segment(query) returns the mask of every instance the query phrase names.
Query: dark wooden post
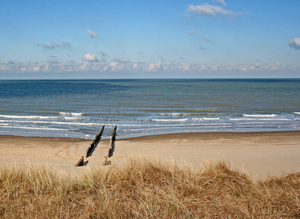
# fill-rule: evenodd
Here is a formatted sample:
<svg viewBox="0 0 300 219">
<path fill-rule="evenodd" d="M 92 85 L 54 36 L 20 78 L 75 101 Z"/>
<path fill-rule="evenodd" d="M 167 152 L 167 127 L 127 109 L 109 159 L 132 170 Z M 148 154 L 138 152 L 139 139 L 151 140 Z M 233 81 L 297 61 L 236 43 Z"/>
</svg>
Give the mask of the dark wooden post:
<svg viewBox="0 0 300 219">
<path fill-rule="evenodd" d="M 87 149 L 86 158 L 90 157 L 94 151 L 101 139 L 101 138 L 105 125 L 104 125 L 99 132 L 95 137 L 89 148 Z"/>
</svg>

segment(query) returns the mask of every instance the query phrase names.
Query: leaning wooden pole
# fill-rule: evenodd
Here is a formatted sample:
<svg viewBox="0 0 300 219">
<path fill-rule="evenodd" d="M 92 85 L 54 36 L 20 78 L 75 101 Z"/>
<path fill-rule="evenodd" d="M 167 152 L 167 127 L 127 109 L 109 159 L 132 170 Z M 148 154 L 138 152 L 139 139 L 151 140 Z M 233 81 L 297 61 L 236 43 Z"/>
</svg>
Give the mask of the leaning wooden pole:
<svg viewBox="0 0 300 219">
<path fill-rule="evenodd" d="M 75 167 L 82 166 L 84 166 L 84 157 L 83 155 L 75 165 Z"/>
<path fill-rule="evenodd" d="M 105 166 L 110 164 L 112 162 L 107 159 L 113 156 L 113 153 L 115 149 L 116 133 L 117 127 L 116 125 L 113 131 L 112 136 L 110 140 L 110 145 L 108 149 L 108 152 L 107 156 L 104 156 L 104 161 L 103 165 Z"/>
<path fill-rule="evenodd" d="M 94 151 L 101 139 L 102 134 L 104 130 L 105 125 L 103 125 L 101 129 L 97 135 L 95 137 L 89 148 L 87 149 L 86 158 L 90 157 Z"/>
</svg>

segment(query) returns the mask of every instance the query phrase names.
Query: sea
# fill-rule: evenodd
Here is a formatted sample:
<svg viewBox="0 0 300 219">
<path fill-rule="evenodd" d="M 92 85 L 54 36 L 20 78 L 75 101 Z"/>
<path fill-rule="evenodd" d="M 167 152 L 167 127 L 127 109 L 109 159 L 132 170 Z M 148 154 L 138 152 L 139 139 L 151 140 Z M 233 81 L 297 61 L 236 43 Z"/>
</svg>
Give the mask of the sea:
<svg viewBox="0 0 300 219">
<path fill-rule="evenodd" d="M 104 124 L 106 126 L 102 137 L 107 139 L 111 136 L 113 129 L 117 125 L 117 138 L 121 139 L 141 136 L 174 133 L 209 132 L 250 132 L 300 130 L 300 79 L 138 79 L 100 80 L 0 80 L 0 135 L 56 137 L 65 137 L 85 139 L 93 139 Z"/>
</svg>

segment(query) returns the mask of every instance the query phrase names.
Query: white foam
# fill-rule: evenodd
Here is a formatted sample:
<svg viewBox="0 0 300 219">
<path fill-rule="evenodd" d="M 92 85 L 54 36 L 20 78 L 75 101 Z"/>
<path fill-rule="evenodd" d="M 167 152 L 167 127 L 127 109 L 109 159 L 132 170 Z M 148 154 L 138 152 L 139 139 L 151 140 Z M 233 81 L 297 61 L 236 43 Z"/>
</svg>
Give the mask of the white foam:
<svg viewBox="0 0 300 219">
<path fill-rule="evenodd" d="M 244 117 L 275 117 L 278 115 L 272 114 L 243 114 Z"/>
<path fill-rule="evenodd" d="M 151 121 L 164 122 L 182 122 L 190 120 L 188 119 L 151 119 Z"/>
<path fill-rule="evenodd" d="M 45 127 L 32 127 L 16 126 L 5 126 L 5 128 L 18 129 L 22 129 L 37 130 L 42 130 L 57 131 L 68 131 L 68 129 L 51 128 Z"/>
<path fill-rule="evenodd" d="M 214 121 L 222 119 L 220 118 L 209 118 L 206 117 L 202 118 L 192 118 L 192 120 L 201 121 Z"/>
<path fill-rule="evenodd" d="M 64 115 L 73 116 L 82 116 L 83 114 L 84 113 L 80 113 L 66 112 L 59 112 L 60 115 Z"/>
<path fill-rule="evenodd" d="M 0 120 L 0 122 L 6 122 L 13 123 L 11 122 L 19 123 L 23 123 L 40 124 L 51 124 L 68 125 L 75 125 L 90 126 L 94 126 L 98 125 L 99 126 L 104 124 L 96 123 L 87 123 L 71 122 L 64 122 L 50 121 L 52 120 L 48 121 L 41 121 L 25 120 L 14 121 L 10 120 Z"/>
<path fill-rule="evenodd" d="M 296 114 L 300 115 L 300 112 L 294 112 L 294 114 Z"/>
<path fill-rule="evenodd" d="M 78 117 L 60 117 L 44 116 L 23 116 L 7 115 L 0 115 L 0 118 L 17 119 L 59 119 L 74 120 L 81 119 Z"/>
<path fill-rule="evenodd" d="M 0 115 L 1 118 L 5 118 L 20 119 L 55 119 L 59 117 L 54 117 L 38 116 L 23 116 L 7 115 Z"/>
<path fill-rule="evenodd" d="M 185 114 L 179 113 L 171 113 L 172 116 L 181 116 Z"/>
<path fill-rule="evenodd" d="M 220 118 L 203 118 L 203 120 L 220 120 Z"/>
<path fill-rule="evenodd" d="M 289 121 L 292 119 L 276 118 L 277 119 L 271 118 L 257 117 L 255 118 L 229 118 L 229 120 L 234 121 Z"/>
</svg>

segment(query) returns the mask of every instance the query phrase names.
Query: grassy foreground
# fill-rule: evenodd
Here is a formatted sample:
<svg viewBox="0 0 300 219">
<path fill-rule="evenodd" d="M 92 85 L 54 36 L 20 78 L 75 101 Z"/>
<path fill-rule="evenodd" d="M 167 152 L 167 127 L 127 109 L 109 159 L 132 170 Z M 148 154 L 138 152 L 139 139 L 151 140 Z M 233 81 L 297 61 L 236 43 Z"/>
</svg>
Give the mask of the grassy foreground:
<svg viewBox="0 0 300 219">
<path fill-rule="evenodd" d="M 82 176 L 71 179 L 66 174 L 56 173 L 49 167 L 37 167 L 31 166 L 26 170 L 15 167 L 0 170 L 0 218 L 204 218 L 281 218 L 300 218 L 300 173 L 291 174 L 279 177 L 270 177 L 266 180 L 255 182 L 246 175 L 232 169 L 224 162 L 220 162 L 213 164 L 205 164 L 201 170 L 195 171 L 187 166 L 166 162 L 133 159 L 124 166 L 111 166 L 107 168 L 100 167 Z"/>
</svg>

